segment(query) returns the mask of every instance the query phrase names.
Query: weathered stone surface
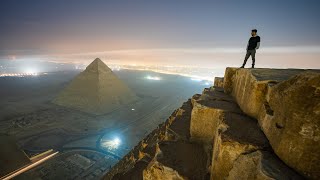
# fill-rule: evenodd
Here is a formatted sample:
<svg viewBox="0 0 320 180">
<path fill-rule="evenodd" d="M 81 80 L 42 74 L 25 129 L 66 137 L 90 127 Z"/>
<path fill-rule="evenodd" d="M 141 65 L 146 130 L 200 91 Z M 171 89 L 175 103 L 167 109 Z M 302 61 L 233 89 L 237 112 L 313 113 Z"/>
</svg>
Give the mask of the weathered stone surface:
<svg viewBox="0 0 320 180">
<path fill-rule="evenodd" d="M 184 178 L 176 171 L 171 168 L 164 166 L 161 164 L 157 162 L 158 163 L 154 163 L 151 167 L 147 168 L 143 171 L 143 179 L 146 180 L 156 180 L 154 179 L 161 180 L 183 180 Z"/>
<path fill-rule="evenodd" d="M 232 168 L 228 175 L 227 180 L 246 180 L 250 179 L 261 180 L 271 180 L 275 179 L 288 180 L 296 179 L 294 180 L 303 179 L 303 178 L 295 172 L 289 168 L 274 155 L 266 151 L 253 151 L 255 152 L 240 155 L 234 163 Z"/>
<path fill-rule="evenodd" d="M 209 143 L 206 141 L 214 139 L 213 154 L 212 153 L 211 179 L 224 179 L 229 177 L 229 173 L 234 166 L 239 157 L 259 150 L 272 151 L 269 145 L 269 143 L 266 137 L 258 125 L 258 121 L 242 113 L 239 107 L 232 98 L 224 93 L 222 88 L 210 87 L 212 88 L 206 88 L 201 95 L 197 95 L 193 96 L 192 101 L 193 108 L 192 110 L 190 128 L 191 140 L 201 143 Z M 271 179 L 273 177 L 302 178 L 279 160 L 277 160 L 267 166 L 271 171 L 265 173 L 275 173 L 274 170 L 280 168 L 281 171 L 289 171 L 281 175 L 277 174 L 270 175 Z M 264 178 L 268 179 L 269 176 L 264 176 L 262 175 L 254 178 Z M 244 176 L 248 175 L 249 177 L 252 172 L 248 171 Z M 207 139 L 204 142 L 203 139 Z M 266 151 L 265 154 L 269 154 Z"/>
<path fill-rule="evenodd" d="M 316 179 L 320 179 L 320 73 L 308 72 L 297 75 L 286 81 L 284 81 L 270 88 L 267 100 L 267 104 L 264 106 L 264 110 L 259 119 L 260 125 L 268 138 L 276 154 L 287 164 L 301 173 L 310 178 Z"/>
<path fill-rule="evenodd" d="M 115 175 L 113 179 L 125 179 L 127 178 L 132 179 L 132 178 L 152 180 L 155 179 L 165 179 L 163 180 L 172 179 L 205 179 L 207 171 L 206 167 L 207 163 L 207 158 L 202 146 L 198 144 L 195 144 L 183 141 L 179 141 L 175 142 L 171 141 L 164 141 L 159 144 L 158 151 L 154 156 L 150 156 L 145 152 L 146 156 L 138 160 L 137 161 L 132 168 L 122 174 Z"/>
<path fill-rule="evenodd" d="M 227 111 L 232 112 L 241 113 L 241 111 L 233 99 L 229 96 L 223 93 L 223 88 L 218 88 L 212 87 L 212 88 L 204 90 L 202 95 L 194 95 L 191 101 L 193 106 L 191 115 L 190 132 L 191 137 L 191 141 L 202 143 L 212 143 L 213 138 L 220 120 L 222 119 L 225 112 Z"/>
<path fill-rule="evenodd" d="M 257 119 L 258 119 L 260 110 L 265 101 L 265 100 L 269 85 L 273 85 L 277 83 L 288 79 L 291 77 L 304 71 L 305 70 L 289 69 L 257 69 L 231 68 L 227 68 L 225 73 L 224 84 L 224 88 L 226 93 L 232 95 L 236 100 L 241 109 L 248 115 Z"/>
<path fill-rule="evenodd" d="M 219 87 L 223 88 L 224 84 L 223 86 L 224 80 L 224 78 L 222 77 L 215 77 L 214 80 L 214 85 L 215 87 Z"/>
<path fill-rule="evenodd" d="M 269 140 L 272 147 L 277 155 L 288 165 L 307 177 L 317 179 L 320 177 L 320 157 L 319 148 L 320 150 L 319 135 L 320 119 L 319 114 L 320 110 L 319 106 L 320 100 L 319 101 L 320 74 L 318 70 L 276 69 L 243 69 L 227 68 L 224 86 L 226 92 L 232 94 L 243 111 L 250 116 L 258 119 L 259 124 Z"/>
<path fill-rule="evenodd" d="M 134 167 L 125 172 L 116 174 L 114 176 L 110 177 L 108 176 L 104 178 L 106 179 L 122 180 L 126 180 L 130 179 L 135 180 L 139 180 L 143 179 L 143 172 L 148 166 L 148 162 L 142 161 L 138 161 L 132 166 Z"/>
<path fill-rule="evenodd" d="M 227 67 L 225 71 L 224 80 L 223 86 L 224 90 L 227 94 L 230 94 L 232 92 L 233 88 L 233 79 L 234 75 L 238 69 L 239 68 L 235 68 Z"/>
<path fill-rule="evenodd" d="M 258 125 L 258 122 L 254 119 L 244 114 L 231 96 L 225 94 L 223 88 L 210 87 L 212 88 L 206 88 L 201 95 L 197 95 L 193 96 L 192 101 L 193 108 L 192 110 L 190 128 L 191 140 L 200 143 L 207 143 L 214 139 L 211 174 L 211 179 L 224 179 L 228 176 L 229 172 L 232 168 L 234 163 L 240 155 L 252 152 L 258 150 L 270 150 L 269 144 L 267 139 Z"/>
<path fill-rule="evenodd" d="M 161 154 L 158 155 L 157 160 L 159 162 L 165 166 L 173 169 L 177 171 L 180 175 L 186 179 L 204 179 L 207 172 L 206 166 L 207 164 L 207 157 L 202 145 L 197 144 L 183 141 L 176 142 L 164 142 L 160 143 Z"/>
<path fill-rule="evenodd" d="M 143 140 L 128 154 L 106 174 L 105 179 L 205 179 L 207 172 L 209 160 L 203 146 L 199 144 L 189 142 L 190 132 L 189 134 L 191 110 L 191 99 L 188 102 L 184 103 L 182 107 L 174 112 L 167 120 L 151 133 Z"/>
<path fill-rule="evenodd" d="M 242 154 L 250 153 L 250 152 L 269 148 L 269 143 L 265 136 L 258 126 L 257 121 L 245 115 L 231 112 L 227 112 L 224 116 L 219 125 L 214 140 L 213 153 L 212 158 L 212 162 L 211 179 L 224 179 L 228 176 L 229 172 L 232 168 L 234 163 L 238 157 Z"/>
</svg>

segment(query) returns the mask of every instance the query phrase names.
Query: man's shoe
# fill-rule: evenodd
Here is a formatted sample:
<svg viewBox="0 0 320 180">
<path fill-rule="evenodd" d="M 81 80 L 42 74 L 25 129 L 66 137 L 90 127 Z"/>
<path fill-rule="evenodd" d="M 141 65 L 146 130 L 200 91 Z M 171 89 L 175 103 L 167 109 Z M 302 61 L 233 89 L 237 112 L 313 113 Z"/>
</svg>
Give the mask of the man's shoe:
<svg viewBox="0 0 320 180">
<path fill-rule="evenodd" d="M 254 66 L 253 64 L 251 68 L 254 68 Z"/>
<path fill-rule="evenodd" d="M 244 65 L 243 65 L 239 68 L 244 68 Z"/>
</svg>

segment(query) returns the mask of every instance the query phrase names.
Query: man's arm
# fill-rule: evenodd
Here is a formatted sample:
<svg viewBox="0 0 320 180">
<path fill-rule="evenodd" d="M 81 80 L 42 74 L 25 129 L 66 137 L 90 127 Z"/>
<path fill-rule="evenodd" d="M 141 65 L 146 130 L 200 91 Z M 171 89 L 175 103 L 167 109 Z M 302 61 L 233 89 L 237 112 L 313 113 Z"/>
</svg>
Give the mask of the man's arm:
<svg viewBox="0 0 320 180">
<path fill-rule="evenodd" d="M 255 49 L 259 49 L 260 45 L 260 42 L 257 42 L 257 45 Z"/>
<path fill-rule="evenodd" d="M 255 49 L 259 49 L 260 45 L 260 38 L 261 37 L 257 36 L 257 45 Z"/>
</svg>

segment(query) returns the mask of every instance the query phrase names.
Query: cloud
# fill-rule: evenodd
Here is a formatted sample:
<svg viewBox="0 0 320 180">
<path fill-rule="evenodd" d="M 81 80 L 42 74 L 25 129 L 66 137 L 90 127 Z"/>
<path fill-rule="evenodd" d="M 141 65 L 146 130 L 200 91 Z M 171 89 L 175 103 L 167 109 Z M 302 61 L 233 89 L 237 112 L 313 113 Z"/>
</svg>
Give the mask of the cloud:
<svg viewBox="0 0 320 180">
<path fill-rule="evenodd" d="M 164 53 L 173 54 L 177 54 L 179 53 L 184 54 L 188 53 L 189 54 L 206 54 L 227 53 L 242 53 L 246 51 L 245 48 L 231 48 L 227 47 L 225 48 L 167 48 L 145 49 L 135 49 L 113 50 L 107 51 L 91 52 L 81 53 L 67 54 L 70 55 L 77 56 L 88 55 L 119 54 L 135 55 L 138 54 L 148 54 L 153 53 L 160 54 Z M 270 47 L 266 47 L 260 46 L 262 47 L 258 50 L 264 53 L 320 53 L 320 46 L 288 46 Z"/>
<path fill-rule="evenodd" d="M 109 63 L 116 64 L 156 65 L 182 65 L 208 67 L 216 67 L 235 66 L 242 63 L 245 53 L 245 48 L 237 48 L 164 48 L 142 49 L 130 49 L 114 50 L 94 52 L 74 53 L 46 53 L 44 50 L 43 53 L 39 52 L 35 55 L 30 55 L 30 51 L 16 51 L 17 55 L 12 52 L 14 51 L 8 51 L 10 54 L 0 57 L 0 60 L 4 59 L 8 60 L 8 55 L 14 55 L 17 60 L 24 60 L 28 61 L 33 60 L 67 63 L 86 64 L 90 63 L 94 58 L 98 57 Z M 257 54 L 257 62 L 262 66 L 282 67 L 309 68 L 320 68 L 318 61 L 320 56 L 320 46 L 289 46 L 267 47 L 261 46 Z M 26 56 L 22 54 L 26 52 Z"/>
<path fill-rule="evenodd" d="M 224 53 L 222 54 L 242 53 L 246 51 L 246 48 L 232 47 L 228 47 L 214 48 L 206 47 L 204 48 L 162 48 L 128 49 L 113 50 L 93 52 L 73 53 L 62 54 L 52 53 L 49 51 L 29 49 L 25 50 L 0 50 L 0 55 L 4 56 L 9 55 L 15 54 L 23 56 L 26 55 L 37 55 L 41 56 L 45 55 L 50 56 L 80 56 L 109 55 L 120 55 L 118 54 L 125 55 L 123 54 L 130 55 L 157 54 L 217 54 Z M 265 47 L 264 48 L 262 44 L 258 52 L 265 53 L 320 53 L 320 46 L 291 46 Z"/>
</svg>

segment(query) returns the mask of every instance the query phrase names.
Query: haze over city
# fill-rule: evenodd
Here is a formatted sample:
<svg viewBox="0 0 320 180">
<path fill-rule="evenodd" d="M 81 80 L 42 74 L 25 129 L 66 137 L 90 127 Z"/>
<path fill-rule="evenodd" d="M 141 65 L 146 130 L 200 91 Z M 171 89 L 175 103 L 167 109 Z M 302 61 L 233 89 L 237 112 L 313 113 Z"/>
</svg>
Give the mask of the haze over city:
<svg viewBox="0 0 320 180">
<path fill-rule="evenodd" d="M 240 66 L 243 60 L 251 29 L 256 28 L 261 39 L 261 47 L 257 54 L 257 67 L 302 68 L 319 68 L 320 46 L 320 24 L 317 19 L 320 15 L 318 8 L 320 4 L 317 0 L 303 1 L 296 0 L 290 1 L 184 1 L 81 1 L 22 1 L 11 0 L 1 2 L 0 13 L 0 59 L 30 62 L 36 68 L 36 61 L 46 61 L 64 63 L 89 64 L 90 60 L 96 57 L 100 57 L 109 64 L 156 66 L 190 66 L 195 67 L 218 68 L 222 72 L 225 66 Z M 208 71 L 207 76 L 213 75 Z M 35 71 L 44 71 L 40 68 Z"/>
</svg>

